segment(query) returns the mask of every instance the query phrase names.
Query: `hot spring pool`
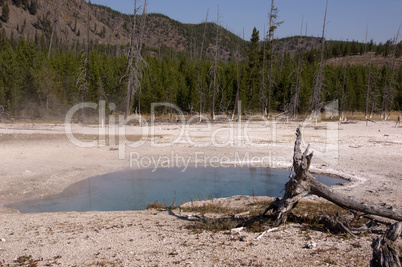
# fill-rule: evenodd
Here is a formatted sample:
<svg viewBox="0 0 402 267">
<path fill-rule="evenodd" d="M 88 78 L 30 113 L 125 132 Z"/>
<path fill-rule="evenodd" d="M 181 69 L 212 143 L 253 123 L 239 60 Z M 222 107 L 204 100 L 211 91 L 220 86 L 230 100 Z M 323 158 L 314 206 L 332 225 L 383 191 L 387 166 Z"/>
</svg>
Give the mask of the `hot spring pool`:
<svg viewBox="0 0 402 267">
<path fill-rule="evenodd" d="M 93 177 L 74 184 L 66 188 L 62 193 L 41 199 L 25 201 L 6 205 L 6 207 L 15 209 L 24 213 L 75 211 L 79 212 L 92 211 L 107 211 L 140 210 L 145 209 L 148 203 L 160 202 L 169 205 L 175 200 L 176 205 L 193 200 L 201 200 L 239 195 L 249 195 L 278 197 L 283 195 L 284 186 L 288 179 L 290 171 L 262 168 L 217 168 L 189 167 L 184 173 L 181 168 L 158 169 L 154 172 L 150 169 L 143 169 L 124 171 Z M 329 186 L 347 182 L 344 180 L 321 175 L 314 175 L 318 180 Z"/>
</svg>

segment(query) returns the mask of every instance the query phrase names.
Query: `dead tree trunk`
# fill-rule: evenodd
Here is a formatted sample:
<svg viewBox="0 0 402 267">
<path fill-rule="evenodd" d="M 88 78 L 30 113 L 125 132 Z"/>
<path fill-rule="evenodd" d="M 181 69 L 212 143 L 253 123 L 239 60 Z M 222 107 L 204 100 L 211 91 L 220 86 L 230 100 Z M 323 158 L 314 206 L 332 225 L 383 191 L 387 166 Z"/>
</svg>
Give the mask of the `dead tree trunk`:
<svg viewBox="0 0 402 267">
<path fill-rule="evenodd" d="M 290 106 L 289 110 L 291 115 L 293 119 L 296 119 L 299 106 L 300 98 L 301 84 L 302 64 L 302 52 L 303 48 L 300 48 L 298 52 L 298 61 L 296 73 L 296 81 L 292 98 L 290 102 Z M 303 19 L 301 25 L 300 38 L 298 38 L 298 46 L 301 42 L 302 44 L 303 36 Z"/>
<path fill-rule="evenodd" d="M 395 246 L 394 242 L 398 239 L 401 234 L 402 228 L 402 223 L 397 223 L 392 225 L 390 229 L 382 236 L 378 238 L 373 240 L 372 246 L 373 250 L 373 258 L 370 262 L 370 267 L 400 267 L 401 265 L 399 258 L 399 253 Z"/>
<path fill-rule="evenodd" d="M 270 117 L 271 103 L 272 94 L 273 86 L 273 68 L 274 64 L 273 59 L 274 61 L 274 34 L 277 27 L 281 25 L 283 22 L 279 22 L 276 20 L 278 15 L 278 10 L 275 6 L 274 4 L 274 0 L 271 0 L 271 6 L 269 16 L 269 27 L 268 34 L 269 54 L 270 52 L 269 59 L 269 76 L 268 93 L 268 97 L 266 106 L 267 112 L 266 116 L 269 118 Z M 264 50 L 265 52 L 265 47 Z"/>
<path fill-rule="evenodd" d="M 86 96 L 88 88 L 89 78 L 89 51 L 90 47 L 89 24 L 89 7 L 88 5 L 87 18 L 87 34 L 85 51 L 84 68 L 84 75 L 82 87 L 82 106 L 86 101 Z M 83 107 L 81 110 L 81 119 L 80 117 L 81 122 L 84 122 L 85 118 L 85 110 Z"/>
<path fill-rule="evenodd" d="M 128 75 L 127 94 L 126 105 L 125 118 L 127 119 L 131 112 L 131 109 L 134 103 L 134 96 L 139 93 L 139 97 L 138 102 L 140 102 L 141 96 L 140 94 L 141 88 L 140 82 L 142 77 L 142 65 L 145 62 L 141 55 L 142 42 L 145 32 L 146 16 L 147 0 L 144 0 L 143 10 L 142 15 L 142 24 L 138 34 L 137 29 L 137 20 L 138 12 L 139 8 L 137 8 L 137 0 L 134 0 L 134 13 L 131 31 L 130 36 L 130 45 L 128 53 Z M 138 112 L 140 115 L 140 103 L 138 105 Z"/>
<path fill-rule="evenodd" d="M 328 4 L 328 0 L 327 0 L 326 5 L 322 34 L 321 43 L 320 61 L 318 67 L 317 75 L 314 84 L 313 92 L 311 100 L 311 110 L 314 114 L 315 118 L 317 119 L 318 114 L 320 113 L 321 103 L 322 92 L 323 82 L 324 77 L 323 76 L 324 61 L 325 45 L 325 33 L 326 21 Z"/>
<path fill-rule="evenodd" d="M 365 115 L 365 119 L 368 119 L 369 113 L 370 92 L 371 73 L 372 65 L 372 53 L 370 56 L 370 60 L 368 74 L 368 81 L 366 95 L 366 104 Z M 367 24 L 366 30 L 365 47 L 365 52 L 363 53 L 367 53 L 367 40 L 368 30 L 368 26 Z"/>
<path fill-rule="evenodd" d="M 338 94 L 339 100 L 339 124 L 343 121 L 345 120 L 344 113 L 343 115 L 344 110 L 344 106 L 346 101 L 345 90 L 346 92 L 346 76 L 347 68 L 346 66 L 342 66 L 344 67 L 344 72 L 342 84 Z"/>
<path fill-rule="evenodd" d="M 370 114 L 370 118 L 372 118 L 375 110 L 377 109 L 377 100 L 378 94 L 377 90 L 378 88 L 379 64 L 377 60 L 376 68 L 376 72 L 375 76 L 374 87 L 372 92 L 371 101 L 372 101 Z"/>
<path fill-rule="evenodd" d="M 141 85 L 142 75 L 143 66 L 147 64 L 142 56 L 142 48 L 146 30 L 147 11 L 147 7 L 148 3 L 147 0 L 144 0 L 143 6 L 142 17 L 142 24 L 140 30 L 138 43 L 135 57 L 137 58 L 135 67 L 137 71 L 137 83 L 139 84 L 138 89 L 138 113 L 141 117 L 141 93 L 142 87 Z M 142 121 L 140 116 L 139 120 L 139 124 L 142 125 Z"/>
<path fill-rule="evenodd" d="M 262 77 L 260 93 L 261 101 L 261 115 L 262 119 L 267 115 L 266 112 L 266 97 L 265 78 L 266 60 L 266 43 L 267 41 L 265 37 L 264 36 L 263 47 L 263 54 L 262 73 Z M 264 35 L 265 33 L 265 26 L 264 28 Z"/>
<path fill-rule="evenodd" d="M 309 146 L 307 147 L 303 154 L 300 147 L 301 145 L 302 135 L 299 127 L 296 132 L 296 139 L 294 148 L 293 165 L 293 171 L 289 180 L 285 186 L 285 193 L 282 199 L 277 198 L 265 211 L 263 214 L 265 214 L 270 210 L 274 210 L 276 218 L 275 225 L 277 226 L 286 222 L 288 214 L 305 195 L 309 194 L 313 194 L 326 199 L 343 208 L 362 212 L 371 215 L 375 215 L 392 219 L 398 221 L 402 221 L 402 209 L 393 207 L 366 202 L 353 197 L 344 195 L 321 183 L 314 178 L 309 171 L 309 169 L 313 155 L 313 153 L 308 153 Z"/>
<path fill-rule="evenodd" d="M 371 54 L 370 59 L 368 74 L 368 81 L 366 95 L 366 103 L 365 114 L 365 118 L 368 119 L 369 115 L 369 111 L 370 93 L 370 84 L 371 78 L 372 60 L 372 56 Z"/>
<path fill-rule="evenodd" d="M 238 109 L 238 120 L 240 123 L 241 119 L 241 104 L 239 103 L 240 101 L 240 88 L 241 74 L 240 67 L 241 69 L 240 63 L 239 49 L 237 49 L 236 54 L 236 69 L 237 75 L 236 73 L 237 79 L 237 86 L 236 95 L 233 112 L 232 115 L 232 120 L 234 120 L 234 119 L 237 107 Z M 240 106 L 237 106 L 238 105 Z"/>
<path fill-rule="evenodd" d="M 213 84 L 212 101 L 211 114 L 211 118 L 214 122 L 215 118 L 215 105 L 217 89 L 217 68 L 219 52 L 219 5 L 218 8 L 217 15 L 216 32 L 216 39 L 215 52 L 213 70 Z"/>
<path fill-rule="evenodd" d="M 203 54 L 205 38 L 208 22 L 209 9 L 208 9 L 206 14 L 206 18 L 204 28 L 203 37 L 201 45 L 199 61 L 198 66 L 198 83 L 199 103 L 199 121 L 203 120 L 202 119 L 203 107 L 203 91 L 202 70 L 202 65 L 201 65 Z"/>
<path fill-rule="evenodd" d="M 133 82 L 135 69 L 134 70 L 135 48 L 135 37 L 136 25 L 137 5 L 137 1 L 135 0 L 134 3 L 134 14 L 132 23 L 131 27 L 130 38 L 130 44 L 128 54 L 128 80 L 127 89 L 125 118 L 127 118 L 129 115 L 131 111 L 131 107 L 133 99 L 133 92 L 136 89 L 131 87 L 135 87 L 135 82 Z"/>
</svg>

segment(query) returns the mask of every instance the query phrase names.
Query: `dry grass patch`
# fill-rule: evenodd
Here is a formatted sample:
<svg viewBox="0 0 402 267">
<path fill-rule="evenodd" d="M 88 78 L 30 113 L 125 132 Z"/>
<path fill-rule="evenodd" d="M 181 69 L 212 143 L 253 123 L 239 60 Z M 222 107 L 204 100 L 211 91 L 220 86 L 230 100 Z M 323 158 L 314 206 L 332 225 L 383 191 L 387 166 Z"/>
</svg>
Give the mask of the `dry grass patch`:
<svg viewBox="0 0 402 267">
<path fill-rule="evenodd" d="M 246 227 L 247 230 L 253 232 L 262 232 L 269 228 L 273 228 L 274 219 L 271 215 L 261 216 L 265 209 L 270 205 L 271 201 L 260 201 L 239 207 L 231 207 L 228 205 L 224 205 L 217 203 L 208 203 L 180 209 L 185 212 L 192 212 L 199 215 L 188 228 L 195 231 L 203 230 L 212 231 L 224 231 L 239 227 Z M 307 228 L 304 230 L 312 229 L 322 231 L 326 228 L 320 221 L 320 215 L 336 216 L 343 215 L 347 215 L 348 211 L 336 205 L 329 202 L 318 202 L 302 201 L 292 210 L 288 218 L 288 222 L 302 224 Z M 363 219 L 354 223 L 361 224 L 367 222 L 367 220 Z"/>
<path fill-rule="evenodd" d="M 209 204 L 205 204 L 198 206 L 194 206 L 181 208 L 182 211 L 186 212 L 190 212 L 199 213 L 203 215 L 208 214 L 221 214 L 232 215 L 244 212 L 249 211 L 249 207 L 231 207 L 227 205 L 221 205 L 213 203 L 207 203 Z"/>
<path fill-rule="evenodd" d="M 169 206 L 164 202 L 160 203 L 162 202 L 157 201 L 156 202 L 150 203 L 147 204 L 147 209 L 164 210 L 169 210 L 177 208 L 174 206 Z"/>
</svg>

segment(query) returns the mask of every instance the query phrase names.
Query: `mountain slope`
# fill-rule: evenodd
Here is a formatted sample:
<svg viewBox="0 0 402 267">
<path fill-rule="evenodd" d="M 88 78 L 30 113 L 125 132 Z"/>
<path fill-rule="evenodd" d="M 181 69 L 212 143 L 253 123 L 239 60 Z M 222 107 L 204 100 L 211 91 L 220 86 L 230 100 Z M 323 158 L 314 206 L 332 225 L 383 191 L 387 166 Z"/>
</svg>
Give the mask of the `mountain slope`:
<svg viewBox="0 0 402 267">
<path fill-rule="evenodd" d="M 26 0 L 27 6 L 9 3 L 10 10 L 8 22 L 2 21 L 2 27 L 10 37 L 12 31 L 14 37 L 34 38 L 44 36 L 49 44 L 54 27 L 54 44 L 66 44 L 70 45 L 78 41 L 82 44 L 87 39 L 88 31 L 87 23 L 89 18 L 89 38 L 94 42 L 103 44 L 124 45 L 129 42 L 129 33 L 131 26 L 132 16 L 115 11 L 108 7 L 87 3 L 83 0 L 56 0 Z M 183 24 L 161 14 L 148 14 L 144 39 L 144 44 L 156 51 L 162 47 L 171 49 L 175 51 L 187 52 L 195 56 L 200 52 L 205 24 Z M 234 55 L 234 51 L 238 48 L 243 56 L 247 42 L 220 26 L 220 60 L 230 60 Z M 211 54 L 211 47 L 215 42 L 216 24 L 208 22 L 204 47 L 205 52 Z M 35 14 L 30 13 L 29 6 L 33 1 L 37 4 L 37 10 Z"/>
<path fill-rule="evenodd" d="M 9 20 L 0 22 L 0 28 L 14 38 L 36 39 L 44 43 L 44 47 L 49 47 L 50 41 L 52 39 L 52 47 L 67 48 L 78 42 L 82 43 L 86 42 L 88 34 L 91 41 L 98 44 L 121 45 L 128 45 L 131 25 L 132 15 L 123 14 L 108 7 L 89 3 L 84 0 L 2 0 L 9 5 Z M 203 54 L 212 57 L 214 53 L 216 30 L 216 23 L 185 24 L 181 23 L 161 14 L 148 14 L 143 43 L 156 55 L 162 50 L 172 52 L 184 52 L 194 58 L 199 58 L 205 29 L 206 29 L 205 40 L 203 46 Z M 246 46 L 250 43 L 219 26 L 219 42 L 220 48 L 219 59 L 226 61 L 233 60 L 238 51 L 243 59 L 247 56 Z M 321 45 L 321 38 L 296 36 L 281 39 L 276 42 L 275 50 L 281 54 L 288 53 L 293 57 L 301 51 L 309 51 L 314 50 L 316 54 Z M 366 60 L 360 60 L 358 56 L 349 59 L 343 57 L 358 54 L 350 51 L 342 55 L 338 53 L 326 54 L 328 58 L 336 57 L 327 63 L 334 65 L 345 64 L 368 64 Z M 356 42 L 328 41 L 326 46 L 331 46 L 331 50 L 337 51 L 334 46 L 341 48 L 359 46 L 361 49 L 364 45 Z M 31 7 L 34 3 L 36 7 L 34 13 Z M 400 59 L 396 65 L 401 66 Z M 3 10 L 4 6 L 0 6 L 0 10 Z M 89 20 L 89 33 L 87 27 Z M 138 15 L 137 20 L 142 19 Z M 21 4 L 16 6 L 17 1 Z M 53 38 L 51 37 L 54 28 Z"/>
</svg>

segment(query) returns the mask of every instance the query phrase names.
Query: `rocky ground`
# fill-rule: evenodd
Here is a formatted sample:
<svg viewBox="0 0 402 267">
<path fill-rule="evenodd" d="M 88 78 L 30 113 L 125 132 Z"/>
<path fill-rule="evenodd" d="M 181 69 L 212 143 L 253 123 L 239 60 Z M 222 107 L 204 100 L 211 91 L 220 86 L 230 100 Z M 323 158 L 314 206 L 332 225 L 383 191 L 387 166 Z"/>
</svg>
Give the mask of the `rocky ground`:
<svg viewBox="0 0 402 267">
<path fill-rule="evenodd" d="M 71 129 L 64 124 L 0 123 L 0 239 L 0 266 L 27 264 L 72 266 L 109 265 L 123 266 L 188 265 L 200 266 L 211 265 L 314 266 L 367 266 L 371 256 L 370 244 L 376 235 L 372 234 L 351 238 L 310 229 L 301 224 L 290 223 L 256 240 L 259 233 L 244 231 L 233 233 L 229 231 L 195 231 L 188 227 L 194 223 L 188 213 L 178 209 L 171 211 L 152 210 L 123 212 L 106 212 L 21 214 L 3 206 L 8 203 L 25 199 L 38 198 L 58 193 L 71 184 L 93 176 L 131 168 L 156 167 L 163 163 L 168 166 L 185 168 L 186 164 L 200 166 L 239 165 L 281 168 L 288 169 L 291 164 L 296 127 L 302 122 L 282 123 L 245 122 L 239 123 L 193 124 L 188 127 L 181 124 L 160 124 L 144 127 L 135 126 L 104 128 L 88 125 L 72 125 Z M 335 122 L 321 122 L 316 126 L 309 124 L 304 126 L 305 147 L 308 142 L 314 152 L 312 171 L 330 174 L 348 179 L 350 183 L 336 187 L 340 192 L 374 202 L 402 206 L 402 173 L 400 165 L 402 157 L 402 128 L 395 128 L 395 122 L 384 122 L 368 123 L 358 121 L 340 125 Z M 302 248 L 312 240 L 317 246 L 311 249 Z M 126 145 L 118 145 L 125 133 Z M 65 133 L 71 130 L 73 136 L 68 137 Z M 228 202 L 239 201 L 232 197 Z"/>
</svg>

